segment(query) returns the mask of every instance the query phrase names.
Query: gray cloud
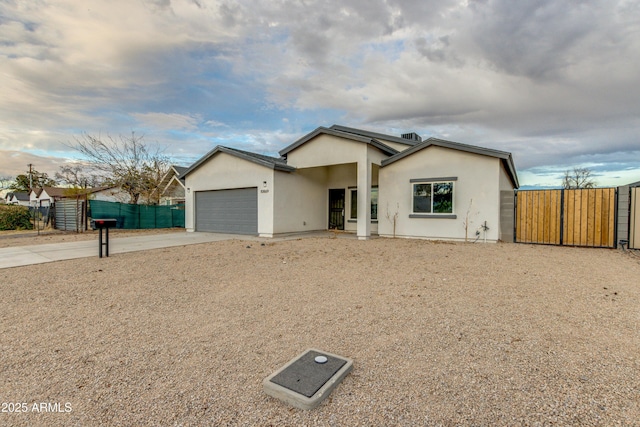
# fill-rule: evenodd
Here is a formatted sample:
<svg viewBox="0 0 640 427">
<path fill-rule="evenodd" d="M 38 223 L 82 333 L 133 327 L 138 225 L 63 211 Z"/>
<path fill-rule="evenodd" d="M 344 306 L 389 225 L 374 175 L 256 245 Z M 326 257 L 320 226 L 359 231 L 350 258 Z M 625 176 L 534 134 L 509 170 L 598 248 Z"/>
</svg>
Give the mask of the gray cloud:
<svg viewBox="0 0 640 427">
<path fill-rule="evenodd" d="M 596 164 L 597 157 L 618 166 L 640 164 L 637 135 L 640 113 L 640 41 L 639 37 L 640 2 L 636 0 L 589 1 L 427 0 L 314 0 L 274 2 L 251 0 L 147 0 L 77 8 L 73 2 L 40 3 L 8 2 L 0 3 L 0 92 L 0 149 L 13 150 L 56 147 L 80 131 L 122 133 L 141 128 L 162 143 L 181 141 L 180 157 L 190 155 L 184 150 L 207 151 L 213 141 L 232 139 L 269 151 L 286 136 L 300 134 L 329 120 L 339 119 L 348 125 L 393 132 L 409 129 L 474 144 L 486 145 L 513 152 L 519 168 L 561 167 L 571 162 Z M 213 128 L 205 123 L 225 124 Z"/>
</svg>

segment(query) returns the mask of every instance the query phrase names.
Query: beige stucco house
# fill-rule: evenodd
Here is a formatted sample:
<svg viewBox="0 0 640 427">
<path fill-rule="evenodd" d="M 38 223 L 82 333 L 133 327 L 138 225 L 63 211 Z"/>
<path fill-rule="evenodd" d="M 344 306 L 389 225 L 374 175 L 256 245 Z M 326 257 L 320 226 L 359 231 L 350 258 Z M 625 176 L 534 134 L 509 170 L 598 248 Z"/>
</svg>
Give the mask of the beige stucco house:
<svg viewBox="0 0 640 427">
<path fill-rule="evenodd" d="M 254 234 L 267 237 L 285 233 L 335 229 L 356 233 L 359 239 L 367 239 L 372 235 L 455 240 L 476 239 L 476 230 L 480 230 L 483 241 L 512 240 L 513 221 L 512 197 L 511 204 L 503 203 L 518 185 L 515 167 L 510 153 L 432 138 L 422 141 L 418 135 L 411 133 L 398 137 L 335 125 L 329 128 L 320 127 L 281 150 L 279 158 L 271 157 L 227 147 L 218 146 L 197 161 L 180 176 L 185 179 L 186 231 L 203 231 Z"/>
</svg>

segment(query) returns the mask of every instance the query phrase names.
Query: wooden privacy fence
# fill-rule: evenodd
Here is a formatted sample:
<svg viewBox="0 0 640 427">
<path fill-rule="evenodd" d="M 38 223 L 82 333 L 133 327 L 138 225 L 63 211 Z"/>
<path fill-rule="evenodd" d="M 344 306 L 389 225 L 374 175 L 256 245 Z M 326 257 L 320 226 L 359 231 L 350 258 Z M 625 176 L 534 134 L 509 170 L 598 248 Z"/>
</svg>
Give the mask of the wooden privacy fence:
<svg viewBox="0 0 640 427">
<path fill-rule="evenodd" d="M 615 230 L 616 188 L 598 188 L 596 189 L 562 190 L 534 190 L 518 191 L 516 195 L 516 210 L 515 241 L 521 243 L 531 243 L 576 246 L 603 247 L 615 247 Z"/>
</svg>

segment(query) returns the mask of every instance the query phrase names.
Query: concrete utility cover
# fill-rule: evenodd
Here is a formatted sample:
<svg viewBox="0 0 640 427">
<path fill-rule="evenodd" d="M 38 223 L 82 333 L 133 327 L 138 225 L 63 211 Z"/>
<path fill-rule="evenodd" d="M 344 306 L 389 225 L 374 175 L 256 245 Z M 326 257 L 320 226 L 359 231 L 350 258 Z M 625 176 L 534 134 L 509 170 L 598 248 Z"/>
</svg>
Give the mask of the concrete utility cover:
<svg viewBox="0 0 640 427">
<path fill-rule="evenodd" d="M 313 349 L 308 349 L 263 381 L 264 390 L 267 394 L 282 400 L 300 409 L 312 409 L 319 405 L 352 369 L 353 361 L 343 357 Z"/>
</svg>

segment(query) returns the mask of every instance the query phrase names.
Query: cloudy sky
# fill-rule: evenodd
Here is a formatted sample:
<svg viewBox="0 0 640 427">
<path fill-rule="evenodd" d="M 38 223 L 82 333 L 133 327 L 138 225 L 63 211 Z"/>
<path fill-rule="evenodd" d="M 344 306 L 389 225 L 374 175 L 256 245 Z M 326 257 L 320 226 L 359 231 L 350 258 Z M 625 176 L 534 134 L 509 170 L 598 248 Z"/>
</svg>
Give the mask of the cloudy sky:
<svg viewBox="0 0 640 427">
<path fill-rule="evenodd" d="M 84 132 L 94 135 L 143 135 L 147 143 L 160 144 L 177 164 L 188 165 L 219 143 L 270 155 L 317 127 L 338 124 L 396 135 L 407 131 L 512 152 L 522 186 L 558 186 L 563 170 L 584 165 L 595 171 L 598 185 L 620 185 L 640 180 L 640 0 L 171 0 L 1 0 L 0 9 L 0 176 L 24 173 L 28 163 L 52 175 L 62 163 L 78 157 L 67 145 Z"/>
</svg>

